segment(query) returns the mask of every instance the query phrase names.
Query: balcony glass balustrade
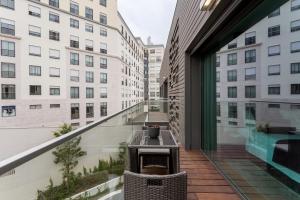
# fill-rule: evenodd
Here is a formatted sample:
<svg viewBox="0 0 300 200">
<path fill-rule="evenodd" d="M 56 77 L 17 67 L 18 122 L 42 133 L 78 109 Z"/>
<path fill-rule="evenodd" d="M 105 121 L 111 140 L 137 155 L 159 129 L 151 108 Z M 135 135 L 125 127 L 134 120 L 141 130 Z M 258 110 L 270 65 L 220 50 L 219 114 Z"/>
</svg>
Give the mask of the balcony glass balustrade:
<svg viewBox="0 0 300 200">
<path fill-rule="evenodd" d="M 94 122 L 64 135 L 50 140 L 42 144 L 4 160 L 0 161 L 0 199 L 12 200 L 17 199 L 29 200 L 36 199 L 107 199 L 111 198 L 116 199 L 122 199 L 123 172 L 127 165 L 127 145 L 136 130 L 141 130 L 145 123 L 149 118 L 150 111 L 148 107 L 149 102 L 142 102 L 132 107 L 112 116 L 100 121 Z M 155 104 L 162 106 L 168 102 L 156 100 Z M 166 113 L 161 113 L 161 115 L 166 115 Z M 59 160 L 59 163 L 54 162 Z M 77 149 L 79 146 L 81 150 Z"/>
<path fill-rule="evenodd" d="M 249 101 L 244 101 L 226 102 L 222 101 L 217 103 L 217 149 L 205 152 L 208 157 L 221 171 L 227 178 L 246 199 L 286 199 L 293 200 L 300 199 L 300 104 L 294 103 L 261 102 Z"/>
</svg>

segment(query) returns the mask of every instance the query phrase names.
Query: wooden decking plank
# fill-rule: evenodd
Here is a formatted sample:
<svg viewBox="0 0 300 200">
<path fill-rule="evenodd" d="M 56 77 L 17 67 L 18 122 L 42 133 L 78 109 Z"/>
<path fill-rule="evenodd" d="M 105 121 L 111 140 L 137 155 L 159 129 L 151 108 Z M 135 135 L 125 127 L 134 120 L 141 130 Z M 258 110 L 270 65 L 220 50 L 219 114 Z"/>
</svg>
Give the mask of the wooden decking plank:
<svg viewBox="0 0 300 200">
<path fill-rule="evenodd" d="M 196 196 L 197 196 L 199 200 L 201 199 L 202 200 L 240 200 L 239 196 L 235 194 L 219 193 L 220 194 L 208 193 L 197 193 Z"/>
<path fill-rule="evenodd" d="M 224 178 L 216 169 L 208 159 L 199 151 L 186 151 L 182 148 L 180 148 L 180 162 L 181 170 L 187 172 L 188 176 L 188 200 L 198 200 L 202 199 L 209 200 L 239 200 L 239 197 L 230 185 Z"/>
</svg>

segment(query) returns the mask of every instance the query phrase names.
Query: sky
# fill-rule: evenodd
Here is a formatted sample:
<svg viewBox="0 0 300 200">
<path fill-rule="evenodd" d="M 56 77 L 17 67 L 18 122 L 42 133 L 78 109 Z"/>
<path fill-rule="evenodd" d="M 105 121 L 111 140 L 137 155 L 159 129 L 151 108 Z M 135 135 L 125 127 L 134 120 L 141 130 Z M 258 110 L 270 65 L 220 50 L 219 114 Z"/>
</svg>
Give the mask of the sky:
<svg viewBox="0 0 300 200">
<path fill-rule="evenodd" d="M 133 33 L 137 37 L 141 37 L 146 45 L 148 36 L 151 36 L 151 39 L 154 44 L 164 44 L 165 46 L 167 40 L 176 4 L 176 0 L 118 0 L 119 11 L 123 17 L 129 27 Z"/>
</svg>

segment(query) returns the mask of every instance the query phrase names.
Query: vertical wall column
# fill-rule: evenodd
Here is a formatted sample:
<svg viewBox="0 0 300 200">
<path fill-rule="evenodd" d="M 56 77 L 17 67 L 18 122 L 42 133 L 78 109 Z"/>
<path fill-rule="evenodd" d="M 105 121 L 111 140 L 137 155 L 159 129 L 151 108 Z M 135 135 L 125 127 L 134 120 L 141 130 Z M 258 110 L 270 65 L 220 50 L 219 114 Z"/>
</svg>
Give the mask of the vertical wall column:
<svg viewBox="0 0 300 200">
<path fill-rule="evenodd" d="M 185 149 L 196 149 L 211 150 L 216 148 L 216 78 L 216 68 L 215 63 L 216 59 L 215 54 L 211 54 L 203 55 L 198 54 L 191 56 L 188 54 L 186 54 L 185 65 Z"/>
<path fill-rule="evenodd" d="M 211 53 L 213 54 L 208 54 L 204 56 L 201 60 L 200 70 L 201 72 L 201 81 L 202 85 L 201 90 L 202 95 L 201 96 L 201 109 L 202 107 L 201 118 L 202 123 L 201 130 L 202 139 L 201 142 L 201 148 L 204 150 L 212 150 L 216 149 L 217 140 L 216 117 L 216 57 L 215 53 Z"/>
</svg>

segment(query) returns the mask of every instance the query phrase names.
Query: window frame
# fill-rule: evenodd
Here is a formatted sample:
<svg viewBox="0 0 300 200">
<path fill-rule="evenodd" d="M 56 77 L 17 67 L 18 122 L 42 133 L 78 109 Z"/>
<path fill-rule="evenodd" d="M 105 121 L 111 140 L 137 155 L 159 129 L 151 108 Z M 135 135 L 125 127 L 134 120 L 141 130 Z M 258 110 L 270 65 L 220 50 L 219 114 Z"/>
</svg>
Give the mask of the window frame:
<svg viewBox="0 0 300 200">
<path fill-rule="evenodd" d="M 1 65 L 1 78 L 16 78 L 16 68 L 15 63 L 3 62 L 0 63 Z M 8 70 L 6 71 L 4 70 L 5 66 Z M 11 67 L 14 70 L 10 70 Z"/>
</svg>

